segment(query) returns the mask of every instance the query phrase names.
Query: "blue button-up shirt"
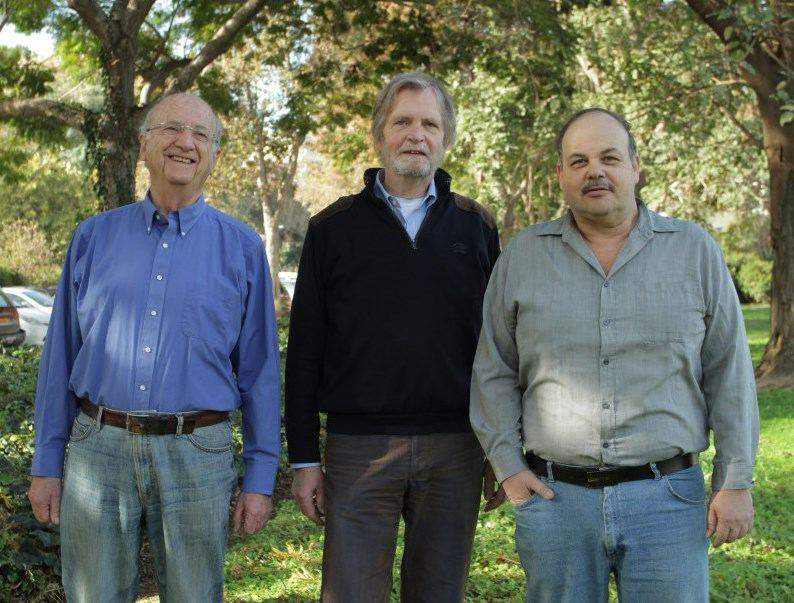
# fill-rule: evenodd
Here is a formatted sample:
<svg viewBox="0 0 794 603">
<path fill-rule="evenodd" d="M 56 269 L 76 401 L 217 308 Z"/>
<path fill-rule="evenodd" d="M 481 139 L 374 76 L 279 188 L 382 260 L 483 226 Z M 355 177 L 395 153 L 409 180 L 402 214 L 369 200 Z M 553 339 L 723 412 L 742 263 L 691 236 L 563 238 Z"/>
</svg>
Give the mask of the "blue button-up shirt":
<svg viewBox="0 0 794 603">
<path fill-rule="evenodd" d="M 406 218 L 400 209 L 398 200 L 386 190 L 383 182 L 384 174 L 384 170 L 380 169 L 375 180 L 374 192 L 376 196 L 385 202 L 393 212 L 405 229 L 412 241 L 415 241 L 416 237 L 429 208 L 436 200 L 437 196 L 437 192 L 434 180 L 431 180 L 430 184 L 419 207 Z"/>
<path fill-rule="evenodd" d="M 231 411 L 242 406 L 244 475 L 243 491 L 272 494 L 280 451 L 280 410 L 278 344 L 269 271 L 261 239 L 252 229 L 207 205 L 204 199 L 163 217 L 148 197 L 142 201 L 97 215 L 79 224 L 68 249 L 40 367 L 35 408 L 35 451 L 31 475 L 61 477 L 71 423 L 78 411 L 77 397 L 86 397 L 94 403 L 118 410 L 172 413 L 206 410 Z"/>
</svg>

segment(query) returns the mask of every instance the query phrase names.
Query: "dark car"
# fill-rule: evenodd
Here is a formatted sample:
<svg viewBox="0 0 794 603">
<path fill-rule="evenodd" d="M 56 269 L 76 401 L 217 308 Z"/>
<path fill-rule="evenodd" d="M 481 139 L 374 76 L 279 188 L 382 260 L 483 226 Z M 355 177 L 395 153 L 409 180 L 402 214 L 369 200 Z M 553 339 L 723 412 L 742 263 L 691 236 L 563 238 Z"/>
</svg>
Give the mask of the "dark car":
<svg viewBox="0 0 794 603">
<path fill-rule="evenodd" d="M 5 345 L 21 345 L 25 338 L 25 331 L 21 329 L 18 312 L 6 294 L 0 291 L 0 344 Z"/>
</svg>

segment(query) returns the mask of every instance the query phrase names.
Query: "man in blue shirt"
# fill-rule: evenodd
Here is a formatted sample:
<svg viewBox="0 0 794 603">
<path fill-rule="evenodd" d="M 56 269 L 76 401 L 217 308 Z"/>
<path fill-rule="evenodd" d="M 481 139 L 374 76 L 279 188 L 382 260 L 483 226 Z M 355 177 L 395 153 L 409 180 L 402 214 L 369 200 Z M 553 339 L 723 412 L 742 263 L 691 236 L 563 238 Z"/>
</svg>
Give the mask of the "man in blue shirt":
<svg viewBox="0 0 794 603">
<path fill-rule="evenodd" d="M 36 440 L 29 497 L 38 520 L 61 525 L 62 576 L 68 601 L 135 601 L 138 583 L 137 563 L 141 531 L 145 529 L 152 547 L 161 599 L 165 601 L 222 601 L 223 567 L 230 501 L 237 478 L 233 462 L 229 411 L 242 407 L 245 475 L 233 518 L 235 531 L 250 534 L 262 528 L 272 513 L 272 496 L 279 455 L 279 383 L 278 348 L 269 273 L 261 239 L 252 229 L 207 205 L 201 191 L 219 156 L 221 124 L 205 101 L 188 93 L 168 96 L 151 109 L 140 129 L 141 155 L 150 174 L 150 188 L 145 200 L 94 216 L 79 225 L 68 249 L 38 379 L 35 419 Z"/>
</svg>

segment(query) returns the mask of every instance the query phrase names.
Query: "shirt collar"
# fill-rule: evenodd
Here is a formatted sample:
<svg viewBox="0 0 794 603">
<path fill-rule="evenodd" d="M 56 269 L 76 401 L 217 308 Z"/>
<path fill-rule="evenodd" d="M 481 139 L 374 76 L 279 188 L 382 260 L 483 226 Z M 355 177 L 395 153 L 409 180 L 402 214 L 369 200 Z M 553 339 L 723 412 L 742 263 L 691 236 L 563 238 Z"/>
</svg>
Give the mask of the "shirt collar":
<svg viewBox="0 0 794 603">
<path fill-rule="evenodd" d="M 643 200 L 637 199 L 638 213 L 638 220 L 633 230 L 644 236 L 650 236 L 652 232 L 676 232 L 680 230 L 680 226 L 677 220 L 662 216 L 648 209 Z M 535 232 L 537 236 L 553 235 L 560 236 L 571 230 L 576 228 L 570 210 L 568 210 L 562 217 L 538 226 Z"/>
<path fill-rule="evenodd" d="M 204 197 L 200 195 L 196 202 L 175 212 L 177 215 L 177 226 L 182 236 L 185 236 L 190 230 L 204 211 L 206 204 Z M 153 222 L 155 213 L 159 211 L 151 199 L 150 193 L 148 192 L 141 205 L 143 210 L 146 230 L 150 233 Z"/>
<path fill-rule="evenodd" d="M 395 197 L 387 192 L 383 183 L 384 169 L 381 168 L 377 173 L 375 180 L 374 192 L 377 197 L 389 203 L 392 207 L 397 208 L 397 202 Z M 424 196 L 422 205 L 428 207 L 434 203 L 437 197 L 437 190 L 435 182 L 435 179 L 432 179 Z"/>
</svg>

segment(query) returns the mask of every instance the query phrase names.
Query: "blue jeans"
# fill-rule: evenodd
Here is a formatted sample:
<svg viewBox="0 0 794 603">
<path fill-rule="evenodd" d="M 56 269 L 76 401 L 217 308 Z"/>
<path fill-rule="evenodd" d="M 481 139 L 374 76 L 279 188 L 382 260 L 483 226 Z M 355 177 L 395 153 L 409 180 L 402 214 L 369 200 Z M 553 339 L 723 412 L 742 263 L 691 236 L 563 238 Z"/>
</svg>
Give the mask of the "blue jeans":
<svg viewBox="0 0 794 603">
<path fill-rule="evenodd" d="M 230 499 L 236 482 L 231 445 L 231 429 L 228 421 L 197 429 L 190 435 L 135 435 L 123 429 L 97 423 L 81 412 L 74 421 L 67 451 L 61 507 L 61 547 L 63 584 L 68 602 L 107 603 L 134 601 L 138 590 L 138 560 L 142 529 L 146 530 L 153 555 L 161 601 L 168 603 L 185 602 L 221 602 L 223 594 L 223 561 L 227 537 Z"/>
<path fill-rule="evenodd" d="M 555 492 L 554 500 L 547 501 L 536 495 L 515 508 L 517 550 L 526 574 L 526 602 L 607 602 L 609 575 L 614 572 L 620 601 L 643 603 L 648 601 L 678 603 L 708 601 L 708 541 L 706 537 L 706 495 L 702 471 L 698 465 L 660 478 L 627 482 L 600 489 L 591 489 L 553 480 L 553 476 L 542 478 Z"/>
</svg>

